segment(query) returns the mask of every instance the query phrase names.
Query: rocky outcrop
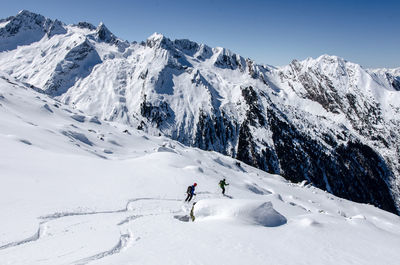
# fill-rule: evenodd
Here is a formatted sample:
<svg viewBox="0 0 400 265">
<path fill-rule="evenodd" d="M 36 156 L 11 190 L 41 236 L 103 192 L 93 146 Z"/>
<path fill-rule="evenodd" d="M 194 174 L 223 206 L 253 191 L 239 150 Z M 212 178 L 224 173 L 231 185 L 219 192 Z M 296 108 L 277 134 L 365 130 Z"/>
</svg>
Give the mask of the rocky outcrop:
<svg viewBox="0 0 400 265">
<path fill-rule="evenodd" d="M 94 48 L 87 39 L 80 44 L 70 50 L 62 61 L 58 63 L 57 67 L 48 80 L 45 85 L 45 90 L 47 94 L 54 96 L 58 96 L 64 93 L 73 84 L 75 80 L 79 78 L 83 78 L 89 74 L 95 65 L 101 63 L 101 60 L 98 54 Z"/>
<path fill-rule="evenodd" d="M 154 126 L 161 129 L 165 127 L 168 127 L 174 124 L 174 112 L 169 106 L 167 102 L 159 102 L 159 104 L 155 105 L 147 100 L 147 96 L 145 94 L 143 100 L 140 106 L 140 113 L 142 117 L 146 118 L 150 126 Z M 143 123 L 137 129 L 143 129 Z"/>
<path fill-rule="evenodd" d="M 64 34 L 67 32 L 65 28 L 63 23 L 57 20 L 54 21 L 43 16 L 38 14 L 33 13 L 23 10 L 16 15 L 17 16 L 12 16 L 2 21 L 7 24 L 2 28 L 0 28 L 0 52 L 14 49 L 22 45 L 28 45 L 38 41 L 47 35 L 50 38 L 55 35 L 60 34 Z"/>
</svg>

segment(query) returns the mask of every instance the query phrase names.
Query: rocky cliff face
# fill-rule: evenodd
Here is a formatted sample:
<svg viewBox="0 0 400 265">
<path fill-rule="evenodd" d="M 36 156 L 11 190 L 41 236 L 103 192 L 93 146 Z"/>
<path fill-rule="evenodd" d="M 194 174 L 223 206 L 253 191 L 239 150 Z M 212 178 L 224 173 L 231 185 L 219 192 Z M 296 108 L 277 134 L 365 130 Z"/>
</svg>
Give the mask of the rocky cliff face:
<svg viewBox="0 0 400 265">
<path fill-rule="evenodd" d="M 0 24 L 0 70 L 91 115 L 107 120 L 117 121 L 154 134 L 164 134 L 185 144 L 207 150 L 220 152 L 266 171 L 282 175 L 294 182 L 305 180 L 336 195 L 359 202 L 370 203 L 392 212 L 398 212 L 400 205 L 400 102 L 400 75 L 398 69 L 384 69 L 368 70 L 337 57 L 324 55 L 319 58 L 293 62 L 287 66 L 279 68 L 261 65 L 223 48 L 213 48 L 187 40 L 171 40 L 160 34 L 153 34 L 143 43 L 129 43 L 119 39 L 102 24 L 97 27 L 83 21 L 75 25 L 66 25 L 46 19 L 41 16 L 24 11 L 16 16 L 2 20 Z M 14 37 L 19 34 L 34 34 L 30 41 L 22 43 Z M 47 25 L 55 25 L 56 32 Z M 16 30 L 16 24 L 23 25 Z"/>
</svg>

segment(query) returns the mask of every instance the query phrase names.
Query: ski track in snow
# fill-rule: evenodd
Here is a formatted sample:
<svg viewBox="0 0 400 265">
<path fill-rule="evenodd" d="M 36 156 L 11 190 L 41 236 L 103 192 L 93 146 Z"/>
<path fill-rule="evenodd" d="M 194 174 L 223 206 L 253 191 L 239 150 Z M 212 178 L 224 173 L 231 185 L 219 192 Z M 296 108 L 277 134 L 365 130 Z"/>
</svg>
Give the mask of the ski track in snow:
<svg viewBox="0 0 400 265">
<path fill-rule="evenodd" d="M 134 202 L 146 200 L 151 200 L 172 201 L 181 201 L 177 199 L 172 199 L 152 198 L 136 198 L 134 199 L 130 199 L 126 204 L 125 208 L 116 210 L 102 211 L 79 212 L 57 212 L 52 214 L 46 215 L 39 217 L 39 219 L 45 220 L 49 219 L 51 220 L 72 216 L 86 215 L 107 214 L 119 213 L 128 212 L 129 210 L 129 205 Z"/>
<path fill-rule="evenodd" d="M 82 259 L 72 263 L 72 264 L 79 265 L 84 265 L 94 261 L 97 260 L 116 254 L 120 253 L 123 250 L 127 248 L 130 244 L 132 240 L 132 236 L 131 232 L 126 234 L 122 234 L 118 242 L 114 247 L 109 250 L 102 252 L 99 253 L 89 257 L 85 258 Z"/>
<path fill-rule="evenodd" d="M 136 198 L 128 200 L 124 208 L 115 210 L 80 212 L 58 212 L 51 214 L 38 217 L 38 219 L 44 220 L 40 224 L 35 234 L 23 240 L 13 242 L 0 246 L 0 250 L 6 249 L 19 246 L 37 241 L 46 233 L 46 224 L 57 220 L 63 218 L 75 216 L 83 216 L 103 214 L 114 214 L 125 213 L 134 210 L 129 206 L 133 203 L 141 201 L 177 201 L 178 203 L 181 199 L 141 197 L 143 198 Z M 84 265 L 96 260 L 104 258 L 111 255 L 117 254 L 128 247 L 132 240 L 132 234 L 130 233 L 121 234 L 119 241 L 114 247 L 109 250 L 101 252 L 86 258 L 81 259 L 73 263 L 75 265 Z M 160 214 L 160 213 L 155 214 L 154 213 L 145 215 L 137 214 L 126 217 L 116 225 L 121 226 L 145 216 L 150 216 Z M 285 202 L 301 208 L 305 211 L 311 212 L 310 210 L 300 206 L 295 203 L 284 201 Z M 171 212 L 171 214 L 181 212 L 182 210 Z M 210 192 L 199 192 L 202 193 L 207 194 Z"/>
<path fill-rule="evenodd" d="M 46 222 L 41 222 L 43 223 L 40 223 L 39 227 L 37 230 L 35 234 L 25 239 L 18 241 L 11 242 L 2 246 L 0 246 L 0 250 L 18 246 L 36 241 L 40 239 L 45 233 L 46 229 L 46 225 L 45 227 Z"/>
<path fill-rule="evenodd" d="M 38 228 L 35 234 L 25 239 L 8 243 L 0 247 L 0 251 L 10 248 L 19 246 L 37 241 L 46 233 L 46 224 L 50 222 L 55 221 L 62 218 L 74 216 L 84 216 L 102 214 L 112 214 L 125 213 L 130 211 L 130 204 L 140 201 L 158 201 L 182 201 L 178 199 L 163 198 L 136 198 L 128 200 L 126 204 L 125 208 L 116 210 L 102 211 L 78 212 L 58 212 L 51 214 L 38 217 L 38 219 L 45 220 L 40 223 Z M 76 261 L 75 265 L 83 265 L 95 260 L 96 260 L 115 254 L 119 253 L 121 250 L 126 248 L 131 240 L 132 235 L 130 233 L 126 234 L 122 234 L 119 241 L 117 245 L 110 250 L 102 252 L 93 256 Z M 148 214 L 146 215 L 135 215 L 129 216 L 119 222 L 117 225 L 121 226 L 142 217 L 155 215 L 157 214 Z"/>
<path fill-rule="evenodd" d="M 130 222 L 131 221 L 135 220 L 144 216 L 144 215 L 131 215 L 133 216 L 129 216 L 117 224 L 118 225 L 122 225 Z M 148 216 L 150 215 L 145 215 L 147 216 Z"/>
</svg>

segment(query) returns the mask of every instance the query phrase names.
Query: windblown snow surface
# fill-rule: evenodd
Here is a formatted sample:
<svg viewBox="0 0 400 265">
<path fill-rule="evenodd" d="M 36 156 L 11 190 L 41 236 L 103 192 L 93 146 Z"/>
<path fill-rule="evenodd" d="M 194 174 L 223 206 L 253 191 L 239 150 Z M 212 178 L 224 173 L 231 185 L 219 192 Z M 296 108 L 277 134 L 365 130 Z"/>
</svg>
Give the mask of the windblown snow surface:
<svg viewBox="0 0 400 265">
<path fill-rule="evenodd" d="M 368 205 L 360 204 L 341 199 L 304 183 L 291 183 L 277 175 L 272 175 L 215 152 L 209 152 L 187 147 L 165 137 L 156 137 L 87 115 L 26 87 L 5 74 L 1 74 L 0 83 L 0 264 L 26 265 L 45 264 L 110 264 L 114 265 L 149 264 L 241 264 L 336 264 L 400 264 L 400 217 Z M 192 203 L 183 202 L 187 185 L 198 182 L 193 212 L 195 220 L 190 217 Z M 220 194 L 218 183 L 224 176 L 229 184 L 226 197 Z"/>
</svg>

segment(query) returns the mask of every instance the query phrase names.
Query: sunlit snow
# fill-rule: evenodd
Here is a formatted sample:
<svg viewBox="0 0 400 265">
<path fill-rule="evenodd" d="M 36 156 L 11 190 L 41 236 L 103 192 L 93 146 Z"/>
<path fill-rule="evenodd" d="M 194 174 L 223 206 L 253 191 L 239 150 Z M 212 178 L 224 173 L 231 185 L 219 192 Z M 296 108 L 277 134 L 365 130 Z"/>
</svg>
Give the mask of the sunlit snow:
<svg viewBox="0 0 400 265">
<path fill-rule="evenodd" d="M 3 264 L 172 264 L 398 264 L 400 239 L 400 218 L 377 208 L 344 200 L 304 183 L 291 183 L 276 175 L 271 175 L 219 154 L 186 147 L 165 137 L 154 137 L 124 126 L 101 120 L 69 107 L 31 89 L 3 74 L 0 80 L 0 178 L 2 182 L 0 189 L 1 214 L 0 223 L 0 259 Z M 194 222 L 191 217 L 192 203 L 183 203 L 187 186 L 198 182 L 193 210 Z M 218 183 L 221 178 L 226 178 L 228 183 L 227 196 L 222 196 Z"/>
</svg>

